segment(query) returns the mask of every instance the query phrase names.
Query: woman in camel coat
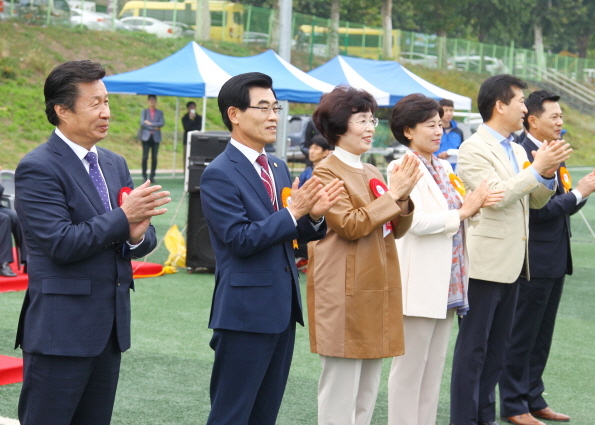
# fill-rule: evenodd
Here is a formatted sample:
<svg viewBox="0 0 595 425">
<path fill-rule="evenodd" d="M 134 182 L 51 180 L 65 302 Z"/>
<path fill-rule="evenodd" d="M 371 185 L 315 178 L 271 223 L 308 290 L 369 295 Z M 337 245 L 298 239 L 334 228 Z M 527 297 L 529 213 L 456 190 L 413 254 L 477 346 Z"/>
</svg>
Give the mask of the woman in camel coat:
<svg viewBox="0 0 595 425">
<path fill-rule="evenodd" d="M 379 387 L 382 358 L 402 355 L 404 351 L 400 275 L 397 254 L 394 240 L 406 233 L 412 221 L 413 207 L 409 194 L 420 177 L 417 159 L 411 157 L 391 174 L 391 190 L 383 190 L 383 177 L 375 167 L 361 162 L 360 155 L 370 149 L 373 134 L 378 121 L 373 115 L 377 108 L 376 102 L 368 92 L 345 87 L 337 87 L 331 93 L 324 95 L 313 117 L 315 124 L 329 143 L 336 146 L 334 153 L 316 166 L 314 173 L 324 185 L 337 178 L 343 181 L 345 190 L 336 204 L 325 215 L 328 228 L 327 236 L 323 240 L 309 244 L 309 258 L 307 292 L 311 351 L 321 356 L 322 372 L 319 384 L 318 407 L 318 424 L 365 425 L 370 423 Z"/>
</svg>

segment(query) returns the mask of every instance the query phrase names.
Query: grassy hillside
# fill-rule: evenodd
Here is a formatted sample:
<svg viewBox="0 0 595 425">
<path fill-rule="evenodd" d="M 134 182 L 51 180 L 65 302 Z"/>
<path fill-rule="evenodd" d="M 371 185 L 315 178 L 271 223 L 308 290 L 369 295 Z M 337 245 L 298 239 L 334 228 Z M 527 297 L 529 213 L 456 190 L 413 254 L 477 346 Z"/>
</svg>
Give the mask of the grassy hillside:
<svg viewBox="0 0 595 425">
<path fill-rule="evenodd" d="M 13 23 L 0 23 L 0 129 L 0 165 L 7 169 L 13 169 L 27 152 L 46 140 L 52 128 L 45 118 L 43 103 L 43 81 L 51 69 L 61 62 L 78 59 L 89 59 L 102 63 L 110 75 L 140 68 L 153 63 L 179 50 L 188 43 L 190 39 L 163 40 L 149 34 L 96 32 L 77 29 L 32 27 Z M 131 168 L 140 168 L 141 144 L 134 140 L 139 124 L 140 111 L 146 106 L 146 96 L 111 95 L 110 102 L 112 115 L 108 137 L 100 144 L 126 157 Z M 595 164 L 595 151 L 591 145 L 591 139 L 595 131 L 593 120 L 565 108 L 566 124 L 575 153 L 570 162 L 573 166 Z M 475 99 L 483 76 L 452 71 L 448 72 L 411 67 L 414 72 L 433 83 L 446 89 Z M 157 106 L 165 112 L 164 140 L 159 155 L 159 168 L 172 168 L 176 99 L 171 97 L 159 97 Z M 239 44 L 218 42 L 206 42 L 204 47 L 228 55 L 243 56 L 253 55 L 263 51 Z M 216 130 L 224 129 L 217 108 L 216 99 L 208 99 L 207 129 Z M 292 113 L 311 113 L 316 105 L 293 104 L 289 107 Z M 295 54 L 294 64 L 305 71 L 308 67 L 308 56 Z M 181 151 L 181 125 L 179 124 L 176 168 L 182 168 Z M 180 98 L 180 109 L 183 113 L 188 98 Z M 324 60 L 318 59 L 313 66 L 319 66 Z"/>
</svg>

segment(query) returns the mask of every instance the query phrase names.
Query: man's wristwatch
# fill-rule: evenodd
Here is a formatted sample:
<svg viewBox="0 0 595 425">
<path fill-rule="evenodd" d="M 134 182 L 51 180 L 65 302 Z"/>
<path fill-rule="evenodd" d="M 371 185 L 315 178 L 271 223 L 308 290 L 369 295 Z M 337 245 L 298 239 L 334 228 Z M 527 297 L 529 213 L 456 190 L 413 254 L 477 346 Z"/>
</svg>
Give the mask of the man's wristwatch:
<svg viewBox="0 0 595 425">
<path fill-rule="evenodd" d="M 313 220 L 311 216 L 309 214 L 308 216 L 309 220 L 312 225 L 316 225 L 320 224 L 324 220 L 324 216 L 317 220 Z"/>
</svg>

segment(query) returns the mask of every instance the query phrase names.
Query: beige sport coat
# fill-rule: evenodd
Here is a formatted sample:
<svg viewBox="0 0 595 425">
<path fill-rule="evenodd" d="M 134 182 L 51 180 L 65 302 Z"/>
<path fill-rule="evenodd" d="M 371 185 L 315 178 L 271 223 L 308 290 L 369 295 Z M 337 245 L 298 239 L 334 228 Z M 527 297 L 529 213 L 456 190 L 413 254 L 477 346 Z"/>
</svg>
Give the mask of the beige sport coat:
<svg viewBox="0 0 595 425">
<path fill-rule="evenodd" d="M 531 170 L 524 168 L 528 159 L 525 151 L 519 144 L 511 143 L 520 173 L 516 174 L 503 146 L 502 146 L 482 124 L 475 134 L 464 142 L 459 149 L 457 171 L 464 184 L 467 191 L 475 189 L 486 178 L 491 189 L 505 189 L 505 198 L 493 207 L 483 208 L 478 221 L 470 221 L 467 238 L 467 243 L 470 260 L 470 278 L 502 283 L 514 283 L 521 273 L 529 279 L 528 236 L 529 208 L 539 209 L 543 207 L 556 190 L 550 190 L 538 181 Z"/>
</svg>

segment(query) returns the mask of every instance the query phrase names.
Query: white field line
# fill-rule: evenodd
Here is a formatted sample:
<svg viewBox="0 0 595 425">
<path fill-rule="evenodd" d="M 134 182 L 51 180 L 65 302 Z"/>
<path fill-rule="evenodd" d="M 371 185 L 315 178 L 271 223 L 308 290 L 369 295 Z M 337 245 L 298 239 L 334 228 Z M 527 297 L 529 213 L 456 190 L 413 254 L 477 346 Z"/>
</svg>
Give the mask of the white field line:
<svg viewBox="0 0 595 425">
<path fill-rule="evenodd" d="M 20 423 L 18 420 L 2 417 L 0 417 L 0 425 L 20 425 Z"/>
</svg>

